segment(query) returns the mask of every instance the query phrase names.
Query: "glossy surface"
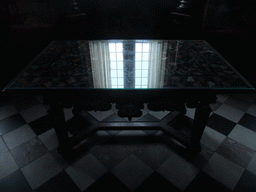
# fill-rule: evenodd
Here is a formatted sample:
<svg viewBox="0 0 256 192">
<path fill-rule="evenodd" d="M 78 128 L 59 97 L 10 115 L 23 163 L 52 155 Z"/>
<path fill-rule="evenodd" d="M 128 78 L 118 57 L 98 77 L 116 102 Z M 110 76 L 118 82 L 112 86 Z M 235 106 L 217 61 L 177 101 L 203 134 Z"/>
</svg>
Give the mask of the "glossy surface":
<svg viewBox="0 0 256 192">
<path fill-rule="evenodd" d="M 48 88 L 59 89 L 92 89 L 96 88 L 113 89 L 123 89 L 127 88 L 132 89 L 153 89 L 157 88 L 172 89 L 201 89 L 231 90 L 235 89 L 250 90 L 255 90 L 243 77 L 204 40 L 101 40 L 95 41 L 73 40 L 71 41 L 54 41 L 43 51 L 19 74 L 17 78 L 6 87 L 5 90 L 28 89 L 44 89 Z"/>
</svg>

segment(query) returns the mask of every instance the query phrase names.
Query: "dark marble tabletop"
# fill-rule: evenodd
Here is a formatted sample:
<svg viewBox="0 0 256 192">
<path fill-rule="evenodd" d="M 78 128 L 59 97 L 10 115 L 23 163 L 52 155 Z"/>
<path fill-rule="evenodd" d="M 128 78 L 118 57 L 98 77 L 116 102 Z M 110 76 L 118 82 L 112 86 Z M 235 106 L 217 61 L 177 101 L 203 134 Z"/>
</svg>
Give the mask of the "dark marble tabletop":
<svg viewBox="0 0 256 192">
<path fill-rule="evenodd" d="M 174 89 L 215 89 L 230 90 L 234 89 L 247 90 L 254 90 L 254 88 L 215 50 L 204 40 L 99 40 L 95 41 L 77 40 L 69 41 L 54 41 L 39 54 L 4 90 L 8 90 L 47 89 L 94 89 L 98 88 L 105 89 Z"/>
</svg>

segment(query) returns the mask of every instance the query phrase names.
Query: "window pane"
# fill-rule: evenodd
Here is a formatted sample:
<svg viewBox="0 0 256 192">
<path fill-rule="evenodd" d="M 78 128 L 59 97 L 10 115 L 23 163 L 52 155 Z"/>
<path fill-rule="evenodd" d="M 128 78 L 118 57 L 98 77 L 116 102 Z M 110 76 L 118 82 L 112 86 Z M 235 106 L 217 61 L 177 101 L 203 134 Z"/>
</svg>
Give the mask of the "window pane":
<svg viewBox="0 0 256 192">
<path fill-rule="evenodd" d="M 135 78 L 141 78 L 141 70 L 135 70 Z"/>
<path fill-rule="evenodd" d="M 112 86 L 116 86 L 117 84 L 117 78 L 111 78 Z"/>
<path fill-rule="evenodd" d="M 117 52 L 123 52 L 123 47 L 122 43 L 116 43 L 116 48 Z"/>
<path fill-rule="evenodd" d="M 147 88 L 149 86 L 141 86 L 141 88 Z"/>
<path fill-rule="evenodd" d="M 124 85 L 124 81 L 123 83 L 124 79 L 122 78 L 118 78 L 118 86 L 123 86 Z"/>
<path fill-rule="evenodd" d="M 111 69 L 116 69 L 116 62 L 111 62 Z"/>
<path fill-rule="evenodd" d="M 135 69 L 141 69 L 141 62 L 135 62 Z"/>
<path fill-rule="evenodd" d="M 148 69 L 149 68 L 148 61 L 143 61 L 142 64 L 142 69 Z"/>
<path fill-rule="evenodd" d="M 135 59 L 136 61 L 140 61 L 141 59 L 141 53 L 135 53 Z"/>
<path fill-rule="evenodd" d="M 143 52 L 149 52 L 149 43 L 143 43 Z"/>
<path fill-rule="evenodd" d="M 115 52 L 116 51 L 115 47 L 115 43 L 109 43 L 109 51 L 111 52 Z"/>
<path fill-rule="evenodd" d="M 123 77 L 123 70 L 118 70 L 118 77 L 124 78 Z"/>
<path fill-rule="evenodd" d="M 118 61 L 123 60 L 123 53 L 117 53 L 117 60 L 120 60 Z"/>
<path fill-rule="evenodd" d="M 142 77 L 143 77 L 147 78 L 148 76 L 148 70 L 142 70 Z"/>
<path fill-rule="evenodd" d="M 116 61 L 116 53 L 110 53 L 110 60 L 112 61 Z"/>
<path fill-rule="evenodd" d="M 144 85 L 147 85 L 148 83 L 148 78 L 142 78 L 142 83 L 140 84 Z"/>
<path fill-rule="evenodd" d="M 135 88 L 141 88 L 141 86 L 140 85 L 136 85 Z"/>
<path fill-rule="evenodd" d="M 135 51 L 138 52 L 142 52 L 142 43 L 136 43 Z"/>
<path fill-rule="evenodd" d="M 143 60 L 148 60 L 149 58 L 149 53 L 143 53 Z"/>
<path fill-rule="evenodd" d="M 117 71 L 115 70 L 111 70 L 111 77 L 117 77 Z"/>
<path fill-rule="evenodd" d="M 123 62 L 117 62 L 117 69 L 119 69 L 123 70 Z"/>
<path fill-rule="evenodd" d="M 141 85 L 141 78 L 135 78 L 135 85 Z"/>
<path fill-rule="evenodd" d="M 116 85 L 112 85 L 112 88 L 118 88 L 118 86 Z"/>
</svg>

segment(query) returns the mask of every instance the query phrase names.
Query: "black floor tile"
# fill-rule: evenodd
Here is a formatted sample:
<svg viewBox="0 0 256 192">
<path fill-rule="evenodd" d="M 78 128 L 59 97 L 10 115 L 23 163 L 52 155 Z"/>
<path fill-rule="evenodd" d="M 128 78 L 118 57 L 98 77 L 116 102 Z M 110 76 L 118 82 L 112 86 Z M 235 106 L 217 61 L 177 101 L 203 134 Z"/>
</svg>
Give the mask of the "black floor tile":
<svg viewBox="0 0 256 192">
<path fill-rule="evenodd" d="M 0 180 L 0 191 L 3 192 L 31 192 L 32 190 L 30 186 L 24 176 L 20 170 L 17 170 L 4 178 Z"/>
<path fill-rule="evenodd" d="M 168 192 L 181 192 L 181 190 L 179 189 L 171 183 L 158 173 L 156 172 L 154 172 L 134 191 L 136 192 L 147 191 L 151 191 Z"/>
<path fill-rule="evenodd" d="M 87 188 L 84 192 L 89 192 L 104 191 L 108 191 L 106 190 L 113 192 L 130 192 L 130 190 L 117 178 L 110 172 L 108 172 L 100 178 L 93 184 Z"/>
<path fill-rule="evenodd" d="M 196 177 L 189 185 L 184 191 L 185 192 L 204 192 L 204 191 L 211 192 L 231 192 L 231 190 L 226 187 L 212 178 L 207 174 L 202 171 L 200 171 Z"/>
<path fill-rule="evenodd" d="M 36 192 L 59 192 L 80 192 L 80 190 L 79 189 L 67 174 L 65 171 L 62 171 L 51 179 L 46 182 L 42 185 L 33 191 Z"/>
<path fill-rule="evenodd" d="M 116 122 L 114 121 L 119 122 L 123 122 L 123 121 L 127 122 L 127 120 L 118 116 L 116 113 L 113 114 L 103 120 L 102 122 Z"/>
<path fill-rule="evenodd" d="M 33 130 L 37 136 L 51 129 L 52 127 L 53 129 L 53 124 L 51 120 L 50 115 L 46 115 L 36 120 L 29 123 L 29 125 Z"/>
<path fill-rule="evenodd" d="M 236 124 L 236 123 L 233 122 L 221 116 L 216 114 L 212 114 L 209 119 L 207 123 L 207 126 L 225 135 L 226 136 L 228 136 L 231 131 L 232 131 Z"/>
<path fill-rule="evenodd" d="M 251 130 L 256 132 L 256 117 L 253 116 L 247 113 L 245 113 L 243 117 L 242 117 L 238 123 L 239 124 Z"/>
<path fill-rule="evenodd" d="M 247 170 L 245 170 L 239 181 L 234 190 L 234 192 L 255 192 L 256 190 L 256 175 L 255 175 Z"/>
<path fill-rule="evenodd" d="M 2 135 L 15 129 L 26 124 L 26 122 L 19 113 L 4 119 L 0 121 L 0 135 Z"/>
</svg>

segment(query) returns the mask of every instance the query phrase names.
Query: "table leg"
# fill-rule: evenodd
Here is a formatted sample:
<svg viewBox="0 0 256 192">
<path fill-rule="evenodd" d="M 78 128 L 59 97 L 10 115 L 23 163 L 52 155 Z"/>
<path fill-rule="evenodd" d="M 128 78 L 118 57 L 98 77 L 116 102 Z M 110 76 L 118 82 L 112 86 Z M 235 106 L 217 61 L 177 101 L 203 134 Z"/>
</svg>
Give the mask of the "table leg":
<svg viewBox="0 0 256 192">
<path fill-rule="evenodd" d="M 69 139 L 67 131 L 67 125 L 65 119 L 63 107 L 62 108 L 61 104 L 56 103 L 52 103 L 51 105 L 50 103 L 50 108 L 49 113 L 51 117 L 56 134 L 59 142 L 58 152 L 64 155 L 71 155 L 72 151 L 72 149 L 69 142 Z"/>
<path fill-rule="evenodd" d="M 193 123 L 192 127 L 192 131 L 190 141 L 190 146 L 188 146 L 187 151 L 194 154 L 200 152 L 202 148 L 201 147 L 200 141 L 211 112 L 212 112 L 212 110 L 209 105 L 210 104 L 202 103 L 198 103 L 196 107 L 196 109 Z"/>
</svg>

